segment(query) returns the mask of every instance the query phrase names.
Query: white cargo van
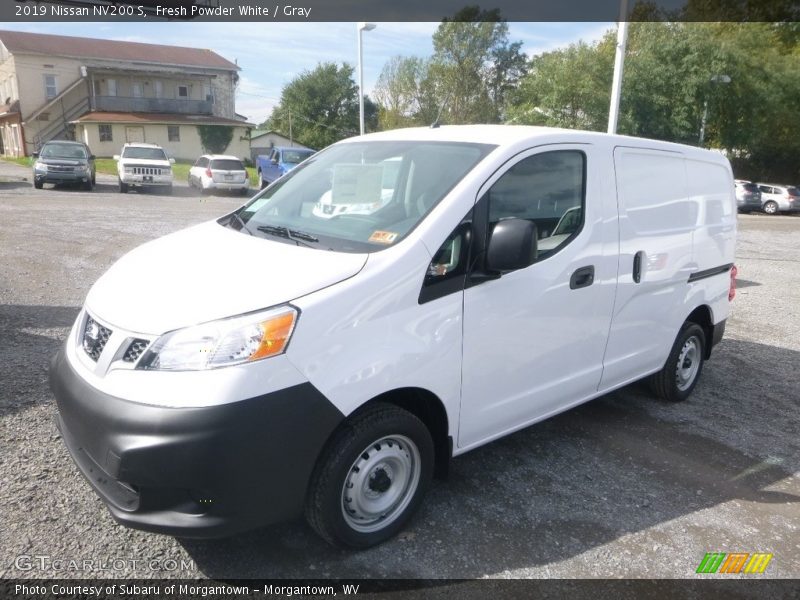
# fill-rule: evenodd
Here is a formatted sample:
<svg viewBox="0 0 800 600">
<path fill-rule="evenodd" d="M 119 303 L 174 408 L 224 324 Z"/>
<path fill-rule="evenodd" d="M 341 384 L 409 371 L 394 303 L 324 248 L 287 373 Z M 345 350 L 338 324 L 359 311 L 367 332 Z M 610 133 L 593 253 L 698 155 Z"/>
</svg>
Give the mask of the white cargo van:
<svg viewBox="0 0 800 600">
<path fill-rule="evenodd" d="M 145 244 L 124 256 L 96 282 L 50 374 L 58 405 L 60 430 L 74 460 L 121 524 L 190 538 L 219 536 L 303 515 L 328 542 L 358 549 L 379 543 L 401 529 L 418 506 L 433 476 L 444 474 L 450 458 L 649 375 L 656 393 L 668 401 L 682 401 L 691 393 L 714 344 L 721 339 L 734 292 L 736 211 L 732 172 L 724 156 L 692 147 L 620 136 L 542 128 L 502 126 L 457 126 L 393 131 L 346 140 L 320 152 L 231 214 Z M 319 214 L 320 201 L 327 197 L 338 207 L 374 205 L 374 209 Z"/>
</svg>

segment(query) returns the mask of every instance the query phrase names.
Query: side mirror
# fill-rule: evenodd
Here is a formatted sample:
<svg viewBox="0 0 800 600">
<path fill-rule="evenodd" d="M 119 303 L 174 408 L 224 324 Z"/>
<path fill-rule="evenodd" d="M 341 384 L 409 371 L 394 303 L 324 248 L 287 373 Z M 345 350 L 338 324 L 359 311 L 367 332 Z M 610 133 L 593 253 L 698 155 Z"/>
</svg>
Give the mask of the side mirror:
<svg viewBox="0 0 800 600">
<path fill-rule="evenodd" d="M 169 158 L 169 163 L 171 164 L 175 164 L 176 161 L 175 158 Z"/>
<path fill-rule="evenodd" d="M 488 269 L 493 271 L 506 272 L 524 268 L 534 263 L 537 258 L 537 228 L 534 222 L 518 218 L 508 218 L 496 223 L 491 233 L 488 245 L 486 263 Z"/>
<path fill-rule="evenodd" d="M 271 161 L 271 163 L 277 165 L 278 163 L 278 159 L 276 158 L 272 158 Z"/>
<path fill-rule="evenodd" d="M 33 152 L 31 155 L 32 158 L 34 159 L 38 159 L 40 155 L 39 152 Z"/>
<path fill-rule="evenodd" d="M 118 161 L 120 160 L 120 155 L 113 155 L 113 160 Z"/>
<path fill-rule="evenodd" d="M 92 155 L 89 155 L 88 159 L 94 161 L 92 160 L 96 160 L 96 156 L 94 154 L 90 154 Z"/>
</svg>

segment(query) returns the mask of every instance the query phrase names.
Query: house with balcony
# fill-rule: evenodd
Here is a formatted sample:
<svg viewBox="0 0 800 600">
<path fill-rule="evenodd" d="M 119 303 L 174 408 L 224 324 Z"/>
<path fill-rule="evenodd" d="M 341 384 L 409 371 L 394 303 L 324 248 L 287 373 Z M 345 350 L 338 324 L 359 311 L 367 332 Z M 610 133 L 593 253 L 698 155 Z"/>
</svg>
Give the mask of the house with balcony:
<svg viewBox="0 0 800 600">
<path fill-rule="evenodd" d="M 159 144 L 175 158 L 193 160 L 205 152 L 203 137 L 222 127 L 224 138 L 230 133 L 230 142 L 224 153 L 244 158 L 250 156 L 249 131 L 253 126 L 235 113 L 235 92 L 240 67 L 210 50 L 204 49 L 0 30 L 0 155 L 25 156 L 37 151 L 42 144 L 51 139 L 73 139 L 86 142 L 97 156 L 108 157 L 118 153 L 125 142 L 143 142 Z"/>
</svg>

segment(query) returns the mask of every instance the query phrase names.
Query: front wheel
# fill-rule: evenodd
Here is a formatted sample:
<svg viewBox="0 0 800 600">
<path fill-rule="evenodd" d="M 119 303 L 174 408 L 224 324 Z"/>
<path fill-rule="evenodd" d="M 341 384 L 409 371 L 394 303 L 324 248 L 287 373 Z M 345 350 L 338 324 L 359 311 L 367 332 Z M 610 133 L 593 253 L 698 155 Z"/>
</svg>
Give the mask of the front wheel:
<svg viewBox="0 0 800 600">
<path fill-rule="evenodd" d="M 779 208 L 777 203 L 773 201 L 769 201 L 764 204 L 763 209 L 766 214 L 773 215 L 777 214 Z"/>
<path fill-rule="evenodd" d="M 375 404 L 349 420 L 333 437 L 321 456 L 312 476 L 305 508 L 306 517 L 309 523 L 322 537 L 335 546 L 357 549 L 367 548 L 388 540 L 402 529 L 420 504 L 432 478 L 434 457 L 433 443 L 429 430 L 415 415 L 390 404 Z"/>
<path fill-rule="evenodd" d="M 128 192 L 128 184 L 124 183 L 121 179 L 118 179 L 119 191 L 119 192 L 123 194 Z"/>
<path fill-rule="evenodd" d="M 652 389 L 656 395 L 665 400 L 672 402 L 678 402 L 686 400 L 693 390 L 700 376 L 704 361 L 706 342 L 706 337 L 702 327 L 692 322 L 685 322 L 677 337 L 667 360 L 662 370 L 652 376 L 650 382 Z"/>
</svg>

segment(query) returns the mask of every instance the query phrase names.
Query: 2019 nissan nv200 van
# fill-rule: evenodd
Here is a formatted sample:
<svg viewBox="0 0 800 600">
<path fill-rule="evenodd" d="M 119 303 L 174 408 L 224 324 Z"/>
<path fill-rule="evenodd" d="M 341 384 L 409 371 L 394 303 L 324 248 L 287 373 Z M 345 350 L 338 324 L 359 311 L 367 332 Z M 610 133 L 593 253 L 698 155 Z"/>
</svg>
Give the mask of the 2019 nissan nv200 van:
<svg viewBox="0 0 800 600">
<path fill-rule="evenodd" d="M 733 177 L 727 160 L 719 154 L 687 146 L 605 134 L 517 126 L 446 126 L 384 132 L 346 140 L 321 151 L 231 214 L 147 243 L 125 255 L 94 284 L 61 352 L 53 360 L 50 383 L 57 399 L 59 428 L 75 462 L 119 522 L 134 527 L 188 537 L 220 536 L 305 514 L 314 529 L 333 544 L 360 549 L 383 541 L 400 531 L 417 507 L 434 474 L 443 474 L 450 458 L 637 380 L 650 376 L 655 392 L 670 402 L 687 399 L 723 330 L 734 291 L 736 214 Z"/>
</svg>

